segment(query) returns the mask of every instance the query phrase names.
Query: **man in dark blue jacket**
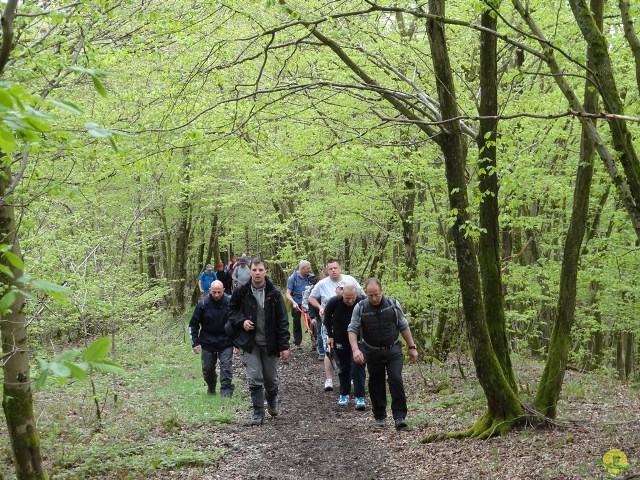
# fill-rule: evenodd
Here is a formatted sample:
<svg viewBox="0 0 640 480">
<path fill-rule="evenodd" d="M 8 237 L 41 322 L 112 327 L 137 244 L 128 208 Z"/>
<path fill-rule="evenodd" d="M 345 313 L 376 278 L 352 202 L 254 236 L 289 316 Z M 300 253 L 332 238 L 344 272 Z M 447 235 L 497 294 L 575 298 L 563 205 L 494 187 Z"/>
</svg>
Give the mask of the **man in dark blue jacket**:
<svg viewBox="0 0 640 480">
<path fill-rule="evenodd" d="M 289 338 L 288 319 L 283 296 L 266 275 L 266 268 L 263 260 L 255 257 L 250 264 L 250 280 L 233 291 L 230 304 L 230 319 L 235 331 L 234 343 L 241 351 L 241 359 L 246 368 L 246 372 L 253 409 L 253 415 L 249 423 L 253 425 L 262 425 L 264 418 L 264 400 L 267 399 L 267 411 L 272 416 L 278 415 L 278 374 L 279 360 L 287 361 L 289 354 Z"/>
<path fill-rule="evenodd" d="M 208 295 L 198 302 L 189 324 L 193 353 L 201 353 L 202 370 L 205 381 L 208 386 L 208 394 L 215 395 L 217 381 L 216 364 L 219 359 L 220 365 L 220 392 L 222 397 L 231 397 L 234 387 L 232 380 L 232 368 L 233 348 L 230 340 L 225 333 L 225 325 L 228 320 L 230 297 L 224 293 L 224 287 L 221 281 L 216 280 L 211 283 Z"/>
</svg>

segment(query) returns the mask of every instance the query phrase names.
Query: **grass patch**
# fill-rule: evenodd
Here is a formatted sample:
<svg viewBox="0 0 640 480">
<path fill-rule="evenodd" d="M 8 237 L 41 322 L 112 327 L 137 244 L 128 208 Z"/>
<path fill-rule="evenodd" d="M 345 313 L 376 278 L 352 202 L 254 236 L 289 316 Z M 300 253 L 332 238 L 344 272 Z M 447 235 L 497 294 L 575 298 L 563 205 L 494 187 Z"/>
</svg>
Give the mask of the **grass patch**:
<svg viewBox="0 0 640 480">
<path fill-rule="evenodd" d="M 192 467 L 215 467 L 224 453 L 207 427 L 213 423 L 218 430 L 235 421 L 236 412 L 244 408 L 246 402 L 240 392 L 230 399 L 207 395 L 202 375 L 199 356 L 192 353 L 189 340 L 175 323 L 158 322 L 134 325 L 116 337 L 113 360 L 127 371 L 120 377 L 98 374 L 94 378 L 101 417 L 98 421 L 93 393 L 89 382 L 72 381 L 62 385 L 52 381 L 35 394 L 34 402 L 45 464 L 52 480 L 96 478 L 105 479 L 146 478 L 161 471 Z M 0 457 L 0 472 L 14 472 L 10 456 L 3 453 Z M 0 436 L 7 438 L 6 425 L 0 422 Z"/>
</svg>

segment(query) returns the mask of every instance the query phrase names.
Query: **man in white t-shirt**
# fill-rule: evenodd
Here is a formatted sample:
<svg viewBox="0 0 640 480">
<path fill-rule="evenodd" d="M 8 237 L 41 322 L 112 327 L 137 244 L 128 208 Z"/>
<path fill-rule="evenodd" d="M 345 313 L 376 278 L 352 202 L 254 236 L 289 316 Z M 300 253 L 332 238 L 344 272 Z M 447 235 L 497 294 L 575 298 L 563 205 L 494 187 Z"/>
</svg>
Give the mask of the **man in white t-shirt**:
<svg viewBox="0 0 640 480">
<path fill-rule="evenodd" d="M 340 264 L 337 260 L 332 258 L 327 261 L 326 266 L 326 271 L 328 276 L 316 284 L 309 297 L 309 303 L 313 306 L 318 309 L 322 320 L 324 316 L 324 308 L 329 299 L 334 296 L 342 293 L 342 289 L 345 285 L 350 284 L 355 286 L 358 295 L 362 295 L 363 290 L 355 278 L 349 275 L 341 273 L 341 268 Z M 325 349 L 327 334 L 323 324 L 321 335 L 318 335 L 318 346 L 319 358 L 324 358 L 325 376 L 325 381 L 324 390 L 329 391 L 333 390 L 333 368 L 331 360 L 325 353 Z"/>
</svg>

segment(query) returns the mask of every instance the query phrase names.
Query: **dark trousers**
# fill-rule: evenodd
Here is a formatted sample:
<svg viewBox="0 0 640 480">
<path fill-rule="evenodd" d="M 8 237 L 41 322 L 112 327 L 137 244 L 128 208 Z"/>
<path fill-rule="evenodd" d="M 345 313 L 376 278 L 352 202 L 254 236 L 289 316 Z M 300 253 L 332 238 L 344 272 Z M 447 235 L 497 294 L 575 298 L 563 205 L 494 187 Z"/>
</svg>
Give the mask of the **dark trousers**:
<svg viewBox="0 0 640 480">
<path fill-rule="evenodd" d="M 221 351 L 213 351 L 202 348 L 201 353 L 202 372 L 205 380 L 211 393 L 215 392 L 217 380 L 216 368 L 216 364 L 219 360 L 220 366 L 220 393 L 224 396 L 231 396 L 234 390 L 234 386 L 232 382 L 232 370 L 233 348 L 230 347 Z"/>
<path fill-rule="evenodd" d="M 335 354 L 337 358 L 339 369 L 338 375 L 340 383 L 339 392 L 340 395 L 349 395 L 351 391 L 351 381 L 353 378 L 354 392 L 355 397 L 364 397 L 365 393 L 365 383 L 366 373 L 364 364 L 360 365 L 354 362 L 350 344 L 348 343 L 335 343 Z M 364 352 L 366 347 L 362 343 L 359 348 Z"/>
<path fill-rule="evenodd" d="M 294 343 L 297 347 L 301 344 L 302 340 L 301 316 L 300 310 L 291 308 L 293 331 Z"/>
<path fill-rule="evenodd" d="M 369 376 L 368 384 L 373 414 L 376 419 L 386 418 L 386 403 L 387 405 L 385 380 L 387 380 L 392 401 L 391 406 L 392 414 L 394 419 L 405 418 L 407 413 L 407 405 L 402 376 L 402 369 L 404 360 L 401 345 L 396 343 L 391 349 L 385 350 L 374 350 L 368 347 L 365 353 L 365 357 Z"/>
</svg>

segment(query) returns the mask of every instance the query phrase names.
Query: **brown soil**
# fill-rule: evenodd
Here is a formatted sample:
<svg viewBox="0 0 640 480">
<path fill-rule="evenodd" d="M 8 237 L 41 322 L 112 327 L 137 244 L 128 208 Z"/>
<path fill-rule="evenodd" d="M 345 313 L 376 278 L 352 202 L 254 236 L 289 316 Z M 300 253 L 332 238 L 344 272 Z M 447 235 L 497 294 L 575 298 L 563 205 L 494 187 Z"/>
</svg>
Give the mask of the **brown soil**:
<svg viewBox="0 0 640 480">
<path fill-rule="evenodd" d="M 322 362 L 305 346 L 304 350 L 294 350 L 289 362 L 281 367 L 280 415 L 274 419 L 267 418 L 261 427 L 244 426 L 244 421 L 250 416 L 250 409 L 238 412 L 238 424 L 223 429 L 210 425 L 214 445 L 225 450 L 219 465 L 200 470 L 165 472 L 163 478 L 243 479 L 351 479 L 593 479 L 610 478 L 599 461 L 609 449 L 616 448 L 626 453 L 631 463 L 640 461 L 640 412 L 637 394 L 615 381 L 600 378 L 583 384 L 584 375 L 567 372 L 565 386 L 578 392 L 577 398 L 561 401 L 562 416 L 573 420 L 563 420 L 558 427 L 545 429 L 521 428 L 506 436 L 482 441 L 471 439 L 422 444 L 420 440 L 429 434 L 469 428 L 481 414 L 484 401 L 470 366 L 465 366 L 466 381 L 461 378 L 458 367 L 448 366 L 434 371 L 424 365 L 406 365 L 404 375 L 410 406 L 408 430 L 397 432 L 392 426 L 390 412 L 385 430 L 373 428 L 370 408 L 363 412 L 356 411 L 352 401 L 347 408 L 337 407 L 337 391 L 324 393 Z M 242 367 L 235 365 L 239 388 L 246 389 Z M 448 384 L 448 391 L 437 393 L 435 377 Z M 607 398 L 598 398 L 598 390 L 607 393 Z M 535 383 L 538 372 L 533 369 L 531 381 Z"/>
</svg>

